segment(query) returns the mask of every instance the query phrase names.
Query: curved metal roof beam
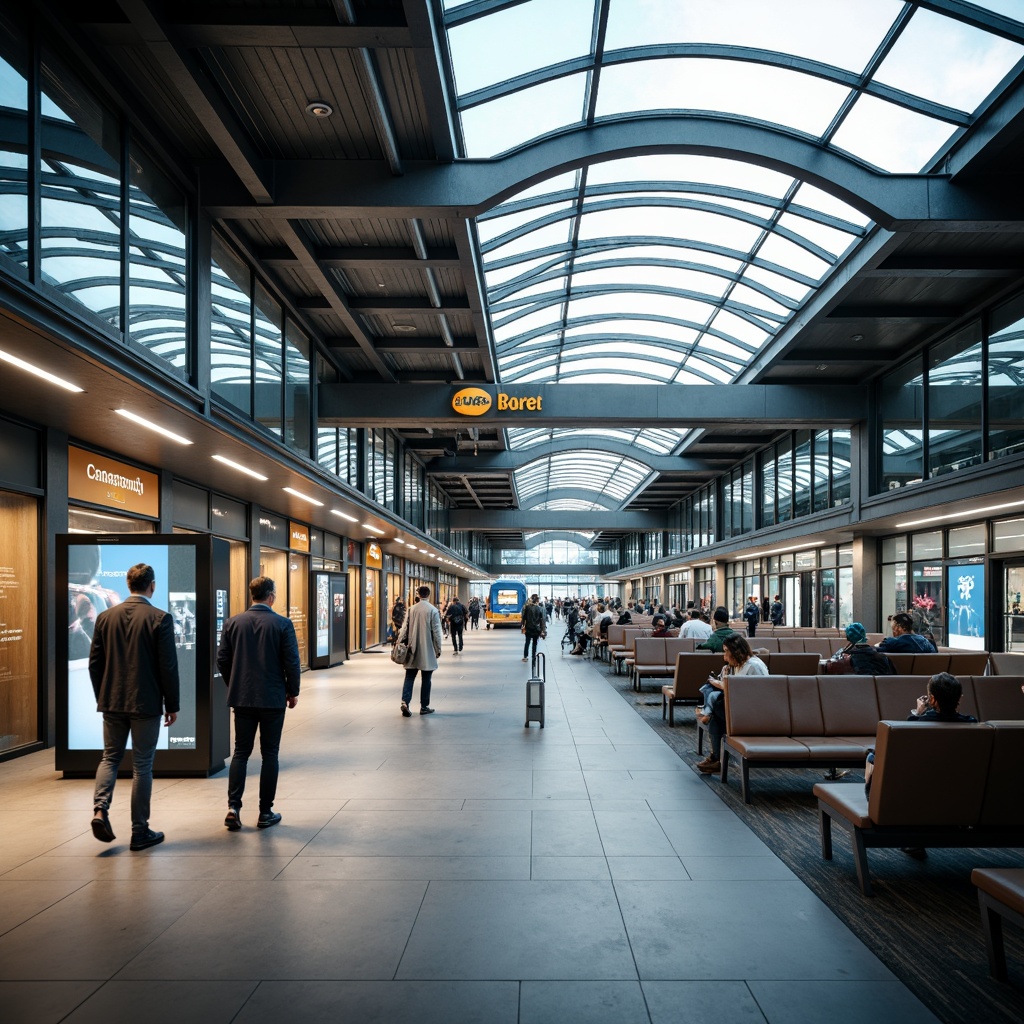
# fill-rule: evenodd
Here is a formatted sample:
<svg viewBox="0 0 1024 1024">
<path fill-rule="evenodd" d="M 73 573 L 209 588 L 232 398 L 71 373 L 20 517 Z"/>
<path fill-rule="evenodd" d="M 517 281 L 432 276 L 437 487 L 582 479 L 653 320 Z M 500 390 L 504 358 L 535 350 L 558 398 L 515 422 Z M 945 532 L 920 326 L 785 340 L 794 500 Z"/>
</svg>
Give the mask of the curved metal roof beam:
<svg viewBox="0 0 1024 1024">
<path fill-rule="evenodd" d="M 921 114 L 963 127 L 973 123 L 970 113 L 922 98 L 906 91 L 871 80 L 864 82 L 861 73 L 803 57 L 771 50 L 725 44 L 695 43 L 667 43 L 606 50 L 601 61 L 602 68 L 651 60 L 668 59 L 706 59 L 735 61 L 771 66 L 817 78 L 860 91 Z M 591 70 L 595 64 L 594 57 L 589 54 L 529 72 L 487 87 L 463 94 L 457 101 L 459 110 L 466 110 L 546 82 Z"/>
<path fill-rule="evenodd" d="M 577 500 L 596 505 L 607 511 L 619 511 L 624 501 L 617 501 L 596 490 L 592 491 L 587 489 L 572 487 L 557 487 L 527 499 L 520 501 L 520 510 L 524 511 L 536 508 L 548 502 L 562 500 Z"/>
<path fill-rule="evenodd" d="M 637 207 L 666 207 L 690 210 L 724 216 L 774 233 L 796 244 L 818 258 L 830 263 L 835 261 L 839 254 L 833 254 L 791 229 L 780 226 L 771 218 L 766 218 L 750 212 L 699 200 L 657 196 L 643 196 L 625 200 L 605 200 L 594 202 L 584 202 L 582 210 L 572 207 L 558 210 L 516 227 L 481 244 L 481 251 L 483 255 L 543 227 L 583 215 L 611 210 L 631 209 Z M 857 238 L 864 233 L 858 230 Z"/>
<path fill-rule="evenodd" d="M 564 245 L 550 246 L 526 252 L 520 255 L 498 259 L 484 265 L 485 271 L 504 268 L 553 255 L 561 256 L 549 264 L 524 273 L 523 278 L 533 272 L 542 272 L 559 263 L 565 263 L 573 256 L 576 260 L 600 252 L 616 252 L 624 248 L 642 248 L 648 246 L 659 246 L 694 250 L 725 257 L 778 274 L 808 287 L 816 287 L 821 282 L 786 267 L 756 256 L 752 260 L 747 252 L 699 240 L 654 236 L 608 236 L 579 242 L 574 253 L 568 241 Z"/>
<path fill-rule="evenodd" d="M 562 542 L 567 541 L 576 545 L 585 550 L 589 550 L 594 536 L 589 536 L 577 531 L 560 532 L 556 531 L 543 531 L 525 539 L 525 545 L 528 550 L 532 550 L 545 543 L 552 542 Z"/>
<path fill-rule="evenodd" d="M 555 438 L 527 448 L 509 450 L 524 458 L 522 465 L 515 467 L 517 471 L 540 460 L 563 453 L 578 453 L 584 457 L 588 451 L 597 451 L 607 454 L 617 455 L 636 463 L 642 463 L 650 472 L 658 472 L 662 470 L 667 456 L 662 455 L 623 441 L 605 437 L 597 433 L 581 430 L 578 434 Z M 649 460 L 653 460 L 656 465 L 652 465 Z"/>
<path fill-rule="evenodd" d="M 587 186 L 586 197 L 653 192 L 663 192 L 706 195 L 746 202 L 796 214 L 824 225 L 855 234 L 863 234 L 863 226 L 801 204 L 785 203 L 785 196 L 778 197 L 739 188 L 695 181 L 646 179 Z M 487 222 L 507 215 L 550 205 L 559 202 L 577 202 L 579 194 L 578 188 L 544 195 L 532 196 L 522 200 L 511 200 L 477 218 L 481 222 Z"/>
<path fill-rule="evenodd" d="M 631 267 L 645 267 L 691 271 L 719 277 L 732 283 L 741 283 L 786 307 L 798 308 L 799 302 L 753 279 L 744 279 L 743 270 L 736 272 L 709 264 L 658 258 L 625 257 L 613 259 L 602 260 L 576 265 L 573 277 L 592 271 Z M 526 287 L 567 276 L 566 272 L 551 270 L 540 274 L 524 275 L 514 281 L 488 290 L 491 308 L 497 308 L 498 303 L 513 296 Z"/>
</svg>

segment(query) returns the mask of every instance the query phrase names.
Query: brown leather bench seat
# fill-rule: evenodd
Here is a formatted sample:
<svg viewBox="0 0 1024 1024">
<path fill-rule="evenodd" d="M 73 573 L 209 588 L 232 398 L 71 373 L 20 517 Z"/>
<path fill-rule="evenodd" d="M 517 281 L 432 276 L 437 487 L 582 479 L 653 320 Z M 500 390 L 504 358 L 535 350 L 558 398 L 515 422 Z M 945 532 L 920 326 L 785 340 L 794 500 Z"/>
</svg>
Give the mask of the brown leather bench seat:
<svg viewBox="0 0 1024 1024">
<path fill-rule="evenodd" d="M 1024 869 L 1006 868 L 976 868 L 972 872 L 971 881 L 977 887 L 984 934 L 991 975 L 997 980 L 1004 982 L 1008 979 L 1002 928 L 1004 919 L 1024 928 Z"/>
<path fill-rule="evenodd" d="M 813 791 L 818 800 L 822 856 L 831 860 L 833 822 L 851 833 L 858 882 L 863 895 L 872 895 L 866 850 L 871 847 L 896 848 L 909 846 L 943 848 L 1015 847 L 1024 845 L 1024 747 L 1024 721 L 971 724 L 893 722 L 880 721 L 875 740 L 875 764 L 870 797 L 864 795 L 863 785 L 844 783 L 817 783 Z"/>
<path fill-rule="evenodd" d="M 723 740 L 721 780 L 727 782 L 731 757 L 739 761 L 744 802 L 750 802 L 749 772 L 751 767 L 862 767 L 867 749 L 873 746 L 877 723 L 881 720 L 905 720 L 916 700 L 927 689 L 927 676 L 781 675 L 737 676 L 729 679 L 725 690 L 726 734 Z M 1024 720 L 1023 676 L 960 676 L 963 692 L 960 710 L 983 721 Z"/>
</svg>

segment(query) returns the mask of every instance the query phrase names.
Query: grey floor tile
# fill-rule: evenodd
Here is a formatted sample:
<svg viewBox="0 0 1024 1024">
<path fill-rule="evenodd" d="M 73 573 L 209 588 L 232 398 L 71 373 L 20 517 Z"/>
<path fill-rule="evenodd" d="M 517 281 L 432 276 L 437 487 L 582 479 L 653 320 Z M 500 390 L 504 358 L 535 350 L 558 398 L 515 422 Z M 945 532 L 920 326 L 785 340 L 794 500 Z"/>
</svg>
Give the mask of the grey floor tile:
<svg viewBox="0 0 1024 1024">
<path fill-rule="evenodd" d="M 55 904 L 80 887 L 84 883 L 78 879 L 62 880 L 17 881 L 8 878 L 0 880 L 0 935 L 9 931 Z"/>
<path fill-rule="evenodd" d="M 847 980 L 786 982 L 760 980 L 749 982 L 749 987 L 769 1024 L 819 1024 L 826 1007 L 829 1024 L 938 1024 L 938 1019 L 899 982 Z"/>
<path fill-rule="evenodd" d="M 217 884 L 194 881 L 169 885 L 159 882 L 120 881 L 112 882 L 101 881 L 87 883 L 62 900 L 0 937 L 0 980 L 38 980 L 107 979 L 152 942 Z"/>
<path fill-rule="evenodd" d="M 131 981 L 112 980 L 107 982 L 71 1014 L 62 1024 L 105 1024 L 143 1018 L 147 1024 L 181 1024 L 186 1021 L 208 1024 L 230 1024 L 259 984 L 253 980 L 231 981 L 181 981 L 159 980 Z"/>
<path fill-rule="evenodd" d="M 765 856 L 735 856 L 727 851 L 717 856 L 686 856 L 681 859 L 691 878 L 702 881 L 779 880 L 795 881 L 795 876 L 783 862 L 773 855 Z"/>
<path fill-rule="evenodd" d="M 645 981 L 642 985 L 650 1015 L 651 1024 L 766 1024 L 765 1019 L 747 985 L 741 981 Z M 819 1018 L 819 1022 L 829 1018 Z"/>
<path fill-rule="evenodd" d="M 651 856 L 634 855 L 622 857 L 608 857 L 608 863 L 612 878 L 616 880 L 645 881 L 688 881 L 690 876 L 677 856 Z"/>
<path fill-rule="evenodd" d="M 595 815 L 604 851 L 607 856 L 625 856 L 635 852 L 641 852 L 647 856 L 672 856 L 675 852 L 659 821 L 644 802 L 631 811 L 596 811 Z"/>
<path fill-rule="evenodd" d="M 96 981 L 0 981 L 0 1003 L 3 1019 L 10 1024 L 57 1024 L 67 1019 L 67 1015 L 88 998 L 101 983 Z"/>
<path fill-rule="evenodd" d="M 531 852 L 533 856 L 568 857 L 603 857 L 604 853 L 593 812 L 589 810 L 567 812 L 541 810 L 532 812 L 532 843 Z"/>
<path fill-rule="evenodd" d="M 396 976 L 400 978 L 527 979 L 597 979 L 636 980 L 636 971 L 612 885 L 606 882 L 447 882 L 431 883 Z"/>
<path fill-rule="evenodd" d="M 393 977 L 426 887 L 426 882 L 329 881 L 279 881 L 264 887 L 259 900 L 253 900 L 251 887 L 245 883 L 223 883 L 196 904 L 125 967 L 118 977 L 126 979 L 204 979 L 217 980 L 255 978 L 298 979 L 385 979 Z"/>
<path fill-rule="evenodd" d="M 469 856 L 462 857 L 368 856 L 363 857 L 341 856 L 307 856 L 294 858 L 281 873 L 281 878 L 290 880 L 343 879 L 409 880 L 474 879 L 530 879 L 530 858 L 526 855 L 517 857 Z"/>
<path fill-rule="evenodd" d="M 770 855 L 769 848 L 751 832 L 729 809 L 720 804 L 716 809 L 671 810 L 659 810 L 654 812 L 674 850 L 680 857 L 708 855 L 718 851 L 726 852 L 732 856 Z"/>
<path fill-rule="evenodd" d="M 605 857 L 543 856 L 532 857 L 531 879 L 538 880 L 607 880 L 611 877 Z"/>
<path fill-rule="evenodd" d="M 283 1021 L 296 1021 L 295 1006 L 302 1006 L 301 1024 L 337 1024 L 342 1021 L 357 1024 L 517 1024 L 519 985 L 513 982 L 418 981 L 365 982 L 340 981 L 264 981 L 235 1019 L 234 1024 L 279 1024 Z"/>
<path fill-rule="evenodd" d="M 168 881 L 209 880 L 214 881 L 239 879 L 268 880 L 274 878 L 291 861 L 290 857 L 260 856 L 149 856 L 144 856 L 89 857 L 47 856 L 34 859 L 9 873 L 5 878 L 15 880 L 137 880 Z"/>
<path fill-rule="evenodd" d="M 666 901 L 664 892 L 643 883 L 614 882 L 641 979 L 837 979 L 892 980 L 888 971 L 804 885 L 794 881 L 680 883 L 675 899 Z"/>
<path fill-rule="evenodd" d="M 561 982 L 527 981 L 521 985 L 519 1024 L 650 1024 L 642 989 L 637 981 L 565 981 Z"/>
</svg>

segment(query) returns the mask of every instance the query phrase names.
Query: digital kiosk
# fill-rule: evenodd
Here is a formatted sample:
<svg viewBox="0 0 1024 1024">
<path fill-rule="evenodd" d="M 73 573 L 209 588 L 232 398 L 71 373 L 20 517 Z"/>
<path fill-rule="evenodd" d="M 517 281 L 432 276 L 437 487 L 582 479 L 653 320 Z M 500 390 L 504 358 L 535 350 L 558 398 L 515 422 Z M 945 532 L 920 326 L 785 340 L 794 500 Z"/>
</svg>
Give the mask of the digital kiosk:
<svg viewBox="0 0 1024 1024">
<path fill-rule="evenodd" d="M 88 670 L 88 657 L 96 616 L 128 596 L 126 573 L 133 564 L 146 563 L 154 567 L 156 584 L 151 603 L 173 615 L 180 684 L 180 710 L 175 724 L 162 729 L 154 764 L 155 776 L 208 776 L 221 770 L 229 753 L 229 711 L 223 682 L 214 662 L 222 628 L 229 613 L 229 545 L 224 541 L 203 535 L 58 535 L 56 573 L 58 592 L 68 594 L 57 609 L 56 766 L 67 777 L 94 776 L 103 751 L 102 715 L 98 712 Z M 130 745 L 121 766 L 121 774 L 131 773 Z"/>
</svg>

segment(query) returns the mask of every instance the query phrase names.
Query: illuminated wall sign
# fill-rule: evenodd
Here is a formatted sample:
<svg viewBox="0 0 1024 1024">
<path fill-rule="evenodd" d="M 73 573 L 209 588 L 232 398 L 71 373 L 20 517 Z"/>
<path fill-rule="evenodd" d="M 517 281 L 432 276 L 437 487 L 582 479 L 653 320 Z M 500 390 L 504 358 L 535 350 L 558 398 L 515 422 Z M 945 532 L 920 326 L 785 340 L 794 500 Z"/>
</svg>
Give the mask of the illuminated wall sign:
<svg viewBox="0 0 1024 1024">
<path fill-rule="evenodd" d="M 68 452 L 68 498 L 155 518 L 159 518 L 159 477 L 155 474 L 69 445 Z"/>
<path fill-rule="evenodd" d="M 381 569 L 382 567 L 382 550 L 379 544 L 374 541 L 367 543 L 366 552 L 366 566 Z"/>
<path fill-rule="evenodd" d="M 492 399 L 489 393 L 479 388 L 466 388 L 457 392 L 452 398 L 452 408 L 459 414 L 467 416 L 480 416 L 489 411 L 492 405 Z"/>
<path fill-rule="evenodd" d="M 452 398 L 452 409 L 461 415 L 470 416 L 481 416 L 489 411 L 494 403 L 490 394 L 481 388 L 465 388 L 457 392 Z M 516 397 L 499 391 L 496 397 L 496 406 L 498 412 L 531 412 L 542 411 L 542 396 Z"/>
<path fill-rule="evenodd" d="M 291 550 L 309 552 L 310 547 L 309 528 L 301 524 L 289 521 L 289 546 Z"/>
</svg>

